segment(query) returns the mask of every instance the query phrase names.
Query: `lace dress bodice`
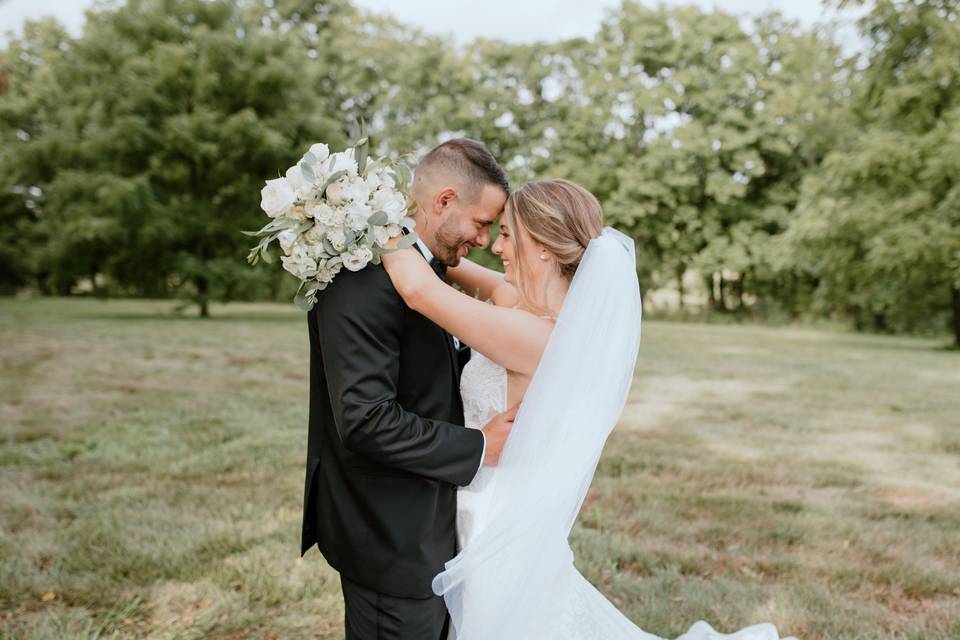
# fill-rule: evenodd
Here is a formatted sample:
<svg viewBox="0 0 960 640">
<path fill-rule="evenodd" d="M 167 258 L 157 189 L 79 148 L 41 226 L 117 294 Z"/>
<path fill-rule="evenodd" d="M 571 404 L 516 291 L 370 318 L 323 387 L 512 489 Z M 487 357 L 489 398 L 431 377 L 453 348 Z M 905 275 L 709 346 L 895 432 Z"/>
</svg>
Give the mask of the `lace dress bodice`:
<svg viewBox="0 0 960 640">
<path fill-rule="evenodd" d="M 482 429 L 489 420 L 506 409 L 507 383 L 507 370 L 474 350 L 462 373 L 460 387 L 466 428 Z M 458 490 L 457 527 L 458 546 L 462 548 L 470 537 L 482 524 L 490 491 L 486 491 L 496 469 L 483 465 L 471 484 Z"/>
</svg>

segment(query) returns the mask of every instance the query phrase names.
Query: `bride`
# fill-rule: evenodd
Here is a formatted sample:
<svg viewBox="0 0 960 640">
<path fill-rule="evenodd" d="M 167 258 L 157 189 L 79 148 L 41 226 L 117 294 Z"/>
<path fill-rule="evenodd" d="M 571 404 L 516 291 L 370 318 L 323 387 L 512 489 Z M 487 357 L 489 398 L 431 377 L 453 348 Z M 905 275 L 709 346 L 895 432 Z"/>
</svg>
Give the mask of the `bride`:
<svg viewBox="0 0 960 640">
<path fill-rule="evenodd" d="M 483 467 L 472 483 L 458 492 L 457 532 L 460 552 L 434 580 L 434 591 L 445 598 L 457 640 L 499 639 L 624 640 L 658 640 L 629 621 L 576 570 L 567 538 L 590 484 L 606 438 L 618 420 L 629 393 L 639 346 L 641 310 L 633 240 L 610 228 L 603 228 L 602 210 L 594 195 L 568 180 L 546 180 L 527 184 L 509 196 L 493 251 L 503 261 L 503 275 L 465 260 L 446 274 L 470 296 L 447 286 L 413 248 L 383 256 L 384 267 L 406 304 L 470 345 L 474 354 L 462 373 L 461 386 L 466 427 L 479 428 L 492 416 L 522 401 L 515 424 L 497 467 Z M 704 622 L 697 622 L 681 640 L 778 640 L 778 631 L 770 624 L 755 625 L 730 635 L 719 634 Z"/>
</svg>

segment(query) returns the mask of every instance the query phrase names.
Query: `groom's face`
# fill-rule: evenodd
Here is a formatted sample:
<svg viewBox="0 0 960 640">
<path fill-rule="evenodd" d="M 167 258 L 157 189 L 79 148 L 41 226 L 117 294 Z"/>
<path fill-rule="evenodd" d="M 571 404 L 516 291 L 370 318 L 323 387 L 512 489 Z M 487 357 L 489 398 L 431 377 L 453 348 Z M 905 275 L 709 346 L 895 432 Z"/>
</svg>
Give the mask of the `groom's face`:
<svg viewBox="0 0 960 640">
<path fill-rule="evenodd" d="M 497 185 L 485 184 L 478 195 L 471 199 L 458 197 L 451 201 L 441 216 L 440 222 L 436 229 L 435 256 L 444 264 L 451 267 L 457 266 L 462 258 L 474 247 L 485 248 L 489 243 L 490 228 L 498 218 L 506 202 L 507 196 Z"/>
</svg>

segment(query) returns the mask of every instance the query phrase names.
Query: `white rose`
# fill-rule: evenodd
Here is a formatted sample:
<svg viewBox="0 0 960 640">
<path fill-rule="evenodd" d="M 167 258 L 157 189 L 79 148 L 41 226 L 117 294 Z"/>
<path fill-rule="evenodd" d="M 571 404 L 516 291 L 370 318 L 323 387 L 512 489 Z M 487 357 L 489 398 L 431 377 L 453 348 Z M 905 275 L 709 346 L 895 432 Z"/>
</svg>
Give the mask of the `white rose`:
<svg viewBox="0 0 960 640">
<path fill-rule="evenodd" d="M 323 235 L 323 229 L 321 225 L 315 223 L 314 226 L 307 230 L 304 234 L 304 240 L 313 245 L 322 244 Z"/>
<path fill-rule="evenodd" d="M 280 232 L 277 239 L 284 254 L 289 256 L 292 251 L 299 234 L 291 229 Z"/>
<path fill-rule="evenodd" d="M 325 234 L 327 239 L 337 251 L 343 251 L 346 243 L 346 235 L 344 229 L 340 227 L 325 227 Z"/>
<path fill-rule="evenodd" d="M 316 223 L 326 225 L 331 223 L 333 209 L 327 204 L 323 202 L 311 202 L 306 205 L 306 212 L 308 216 L 314 219 Z"/>
<path fill-rule="evenodd" d="M 364 268 L 373 258 L 373 252 L 368 248 L 360 246 L 354 246 L 348 252 L 341 254 L 343 259 L 343 266 L 349 270 L 354 271 L 358 271 Z"/>
<path fill-rule="evenodd" d="M 332 266 L 327 266 L 325 265 L 319 268 L 316 275 L 317 280 L 321 282 L 327 283 L 331 282 L 336 275 L 342 270 L 342 264 L 338 263 Z"/>
<path fill-rule="evenodd" d="M 330 155 L 328 174 L 331 175 L 340 171 L 346 171 L 349 177 L 353 177 L 357 176 L 358 170 L 358 164 L 355 158 L 354 149 L 349 149 L 342 152 L 335 153 Z"/>
<path fill-rule="evenodd" d="M 325 162 L 329 157 L 329 149 L 328 145 L 321 143 L 316 143 L 310 147 L 309 151 L 314 157 L 318 165 Z"/>
<path fill-rule="evenodd" d="M 365 230 L 368 224 L 368 220 L 373 213 L 373 209 L 364 203 L 358 202 L 354 202 L 345 209 L 346 217 L 346 222 L 351 230 L 359 232 Z"/>
<path fill-rule="evenodd" d="M 266 185 L 261 191 L 261 207 L 268 216 L 274 218 L 284 213 L 294 202 L 296 198 L 296 194 L 285 178 L 277 178 L 277 179 L 266 181 Z"/>
<path fill-rule="evenodd" d="M 375 239 L 380 246 L 385 246 L 391 238 L 401 235 L 402 231 L 400 225 L 390 225 L 386 226 L 374 227 Z"/>
<path fill-rule="evenodd" d="M 375 211 L 383 211 L 387 213 L 389 224 L 399 224 L 405 215 L 406 209 L 406 201 L 403 195 L 391 189 L 385 189 L 381 188 L 374 192 L 370 206 Z"/>
<path fill-rule="evenodd" d="M 307 216 L 306 210 L 304 204 L 296 204 L 288 209 L 286 216 L 294 219 L 301 220 L 305 220 Z"/>
<path fill-rule="evenodd" d="M 305 248 L 298 244 L 294 246 L 293 253 L 289 256 L 281 256 L 281 261 L 284 269 L 301 279 L 308 279 L 314 276 L 317 271 L 317 263 L 307 252 Z"/>
<path fill-rule="evenodd" d="M 350 201 L 351 192 L 350 191 L 350 183 L 348 177 L 343 177 L 328 186 L 325 193 L 328 203 L 335 206 L 345 204 Z"/>
<path fill-rule="evenodd" d="M 349 191 L 351 200 L 355 202 L 361 202 L 365 203 L 369 200 L 372 190 L 364 179 L 359 177 L 354 177 L 350 179 Z"/>
<path fill-rule="evenodd" d="M 286 173 L 286 178 L 288 183 L 295 192 L 301 199 L 305 199 L 309 197 L 315 189 L 313 184 L 306 178 L 299 166 L 293 166 L 288 169 Z"/>
</svg>

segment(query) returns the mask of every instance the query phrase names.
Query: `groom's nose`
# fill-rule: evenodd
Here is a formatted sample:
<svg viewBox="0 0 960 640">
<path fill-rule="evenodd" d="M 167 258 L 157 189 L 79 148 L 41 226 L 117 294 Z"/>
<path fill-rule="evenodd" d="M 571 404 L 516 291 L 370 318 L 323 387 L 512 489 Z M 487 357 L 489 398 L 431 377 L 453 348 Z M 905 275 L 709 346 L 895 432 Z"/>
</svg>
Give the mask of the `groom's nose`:
<svg viewBox="0 0 960 640">
<path fill-rule="evenodd" d="M 485 227 L 477 236 L 474 241 L 477 247 L 484 249 L 489 245 L 489 230 Z"/>
</svg>

